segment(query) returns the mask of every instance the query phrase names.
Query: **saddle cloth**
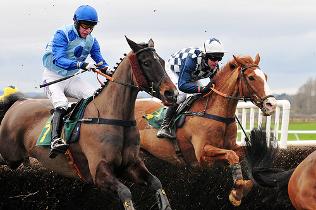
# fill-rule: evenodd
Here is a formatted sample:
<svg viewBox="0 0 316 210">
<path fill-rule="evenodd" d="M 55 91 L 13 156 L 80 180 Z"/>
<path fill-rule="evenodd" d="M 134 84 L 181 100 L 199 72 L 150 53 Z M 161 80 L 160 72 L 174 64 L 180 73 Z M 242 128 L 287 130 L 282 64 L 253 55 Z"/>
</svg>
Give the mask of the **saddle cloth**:
<svg viewBox="0 0 316 210">
<path fill-rule="evenodd" d="M 171 126 L 176 126 L 174 127 L 179 128 L 183 126 L 186 115 L 183 113 L 188 110 L 189 110 L 194 101 L 195 101 L 202 96 L 199 94 L 195 94 L 197 95 L 192 95 L 187 98 L 182 104 L 180 104 L 174 117 L 174 124 Z M 159 129 L 160 128 L 165 115 L 166 115 L 167 107 L 161 107 L 152 113 L 144 115 L 143 117 L 148 121 L 148 124 L 157 129 Z"/>
<path fill-rule="evenodd" d="M 80 133 L 80 127 L 81 123 L 79 120 L 83 118 L 84 111 L 88 104 L 92 101 L 93 97 L 92 96 L 86 99 L 83 99 L 76 103 L 73 107 L 68 110 L 67 109 L 68 113 L 64 118 L 64 125 L 62 133 L 62 136 L 64 139 L 68 144 L 73 143 L 78 141 Z M 51 132 L 52 124 L 51 126 L 52 116 L 50 116 L 46 122 L 38 138 L 36 145 L 39 146 L 50 146 L 51 144 Z"/>
</svg>

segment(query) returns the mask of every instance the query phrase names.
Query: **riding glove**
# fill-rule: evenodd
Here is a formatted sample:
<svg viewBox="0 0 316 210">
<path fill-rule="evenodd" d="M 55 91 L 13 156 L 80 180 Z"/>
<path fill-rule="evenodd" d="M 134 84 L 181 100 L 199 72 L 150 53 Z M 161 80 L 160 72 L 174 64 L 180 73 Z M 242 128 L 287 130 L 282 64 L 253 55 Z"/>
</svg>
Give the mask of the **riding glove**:
<svg viewBox="0 0 316 210">
<path fill-rule="evenodd" d="M 210 82 L 205 86 L 201 88 L 200 92 L 204 94 L 209 92 L 211 89 L 214 83 L 211 79 Z"/>
<path fill-rule="evenodd" d="M 101 72 L 110 76 L 112 76 L 114 73 L 115 69 L 110 68 L 112 67 L 106 66 L 105 67 L 100 69 Z"/>
<path fill-rule="evenodd" d="M 88 63 L 84 62 L 81 66 L 82 69 L 90 71 L 96 69 L 97 69 L 97 65 L 96 64 L 92 62 Z"/>
</svg>

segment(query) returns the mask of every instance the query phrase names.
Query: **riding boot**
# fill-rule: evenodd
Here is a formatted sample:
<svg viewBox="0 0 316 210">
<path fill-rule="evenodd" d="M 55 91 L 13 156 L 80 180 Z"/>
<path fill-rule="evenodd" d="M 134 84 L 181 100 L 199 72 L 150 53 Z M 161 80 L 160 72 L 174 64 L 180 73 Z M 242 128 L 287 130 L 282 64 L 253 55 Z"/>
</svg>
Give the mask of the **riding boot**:
<svg viewBox="0 0 316 210">
<path fill-rule="evenodd" d="M 160 138 L 166 138 L 175 139 L 176 137 L 176 133 L 174 127 L 174 116 L 178 107 L 178 105 L 174 105 L 176 106 L 172 106 L 168 107 L 167 111 L 160 128 L 157 133 L 157 137 Z"/>
<path fill-rule="evenodd" d="M 51 148 L 49 156 L 51 158 L 55 158 L 59 153 L 64 154 L 68 148 L 69 146 L 65 141 L 65 140 L 60 137 L 61 135 L 62 128 L 63 122 L 63 118 L 66 113 L 66 111 L 64 108 L 58 107 L 54 110 L 52 121 L 52 139 Z"/>
</svg>

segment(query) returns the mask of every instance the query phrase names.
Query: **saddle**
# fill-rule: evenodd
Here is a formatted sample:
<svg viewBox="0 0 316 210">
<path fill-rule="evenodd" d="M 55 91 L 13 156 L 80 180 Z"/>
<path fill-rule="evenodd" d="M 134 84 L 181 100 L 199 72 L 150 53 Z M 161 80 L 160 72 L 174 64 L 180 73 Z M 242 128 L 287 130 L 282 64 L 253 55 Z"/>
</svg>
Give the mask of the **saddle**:
<svg viewBox="0 0 316 210">
<path fill-rule="evenodd" d="M 202 94 L 198 93 L 198 94 L 191 95 L 188 97 L 187 97 L 185 101 L 181 103 L 177 109 L 176 116 L 180 116 L 179 117 L 175 119 L 178 119 L 174 121 L 176 126 L 176 128 L 181 128 L 183 126 L 185 119 L 186 115 L 182 113 L 184 113 L 191 108 L 192 104 L 198 99 L 202 97 Z"/>
<path fill-rule="evenodd" d="M 81 123 L 80 119 L 82 119 L 84 112 L 85 108 L 86 108 L 90 101 L 92 101 L 93 97 L 92 96 L 86 99 L 82 99 L 76 103 L 73 104 L 67 109 L 67 113 L 63 119 L 64 121 L 64 125 L 62 133 L 63 137 L 68 144 L 73 143 L 78 141 L 80 133 L 80 129 Z M 50 116 L 46 122 L 45 126 L 44 126 L 36 144 L 38 146 L 50 146 L 51 142 L 51 124 L 52 116 Z"/>
<path fill-rule="evenodd" d="M 185 121 L 186 114 L 183 114 L 188 110 L 189 110 L 192 105 L 197 99 L 201 97 L 201 94 L 196 94 L 188 97 L 185 101 L 181 103 L 177 109 L 176 114 L 174 117 L 174 125 L 170 125 L 173 126 L 175 126 L 177 128 L 181 128 L 183 125 Z M 167 108 L 166 107 L 162 107 L 152 113 L 144 115 L 143 117 L 148 121 L 149 125 L 150 125 L 155 128 L 158 129 L 160 128 L 163 120 L 166 113 Z"/>
</svg>

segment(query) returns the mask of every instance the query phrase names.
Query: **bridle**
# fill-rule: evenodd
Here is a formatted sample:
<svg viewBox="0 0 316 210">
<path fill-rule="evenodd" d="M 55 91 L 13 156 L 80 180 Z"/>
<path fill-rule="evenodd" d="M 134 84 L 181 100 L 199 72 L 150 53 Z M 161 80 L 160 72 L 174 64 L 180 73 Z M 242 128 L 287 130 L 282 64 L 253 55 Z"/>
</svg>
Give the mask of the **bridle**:
<svg viewBox="0 0 316 210">
<path fill-rule="evenodd" d="M 160 92 L 154 90 L 158 90 L 164 78 L 166 77 L 167 73 L 164 71 L 162 75 L 159 76 L 160 80 L 155 85 L 153 81 L 150 83 L 148 78 L 141 68 L 140 68 L 137 56 L 138 55 L 142 53 L 148 51 L 152 51 L 153 53 L 157 53 L 153 47 L 146 47 L 141 49 L 136 52 L 131 53 L 128 55 L 128 59 L 129 59 L 132 71 L 132 77 L 134 78 L 134 82 L 136 83 L 135 87 L 139 89 L 140 91 L 144 91 L 154 97 L 160 97 Z M 161 65 L 160 61 L 159 64 Z M 161 68 L 163 68 L 162 65 Z"/>
<path fill-rule="evenodd" d="M 94 70 L 94 72 L 107 78 L 109 82 L 110 81 L 118 84 L 132 88 L 138 89 L 140 91 L 144 91 L 154 97 L 160 98 L 161 95 L 159 91 L 155 91 L 158 90 L 163 80 L 167 75 L 166 71 L 165 70 L 161 76 L 160 74 L 160 80 L 155 85 L 154 82 L 148 82 L 149 80 L 146 76 L 143 71 L 140 67 L 137 56 L 138 55 L 144 52 L 149 51 L 153 51 L 153 53 L 155 53 L 155 49 L 151 47 L 146 47 L 142 49 L 141 49 L 136 52 L 133 52 L 127 55 L 127 57 L 129 60 L 131 67 L 131 72 L 133 80 L 135 84 L 131 84 L 114 80 L 111 76 L 105 74 L 98 70 Z M 161 62 L 159 61 L 161 68 L 163 68 Z"/>
<path fill-rule="evenodd" d="M 225 98 L 236 100 L 250 101 L 260 108 L 260 109 L 263 108 L 263 103 L 267 98 L 274 97 L 273 95 L 268 95 L 264 97 L 261 97 L 256 94 L 255 89 L 248 81 L 246 77 L 245 72 L 247 69 L 255 67 L 260 69 L 258 65 L 252 65 L 246 66 L 248 65 L 243 65 L 239 67 L 239 71 L 238 80 L 239 80 L 238 84 L 239 96 L 231 96 L 221 92 L 215 89 L 215 86 L 212 87 L 210 92 L 204 95 L 204 97 L 208 96 L 209 95 L 213 92 L 224 97 Z M 243 89 L 244 84 L 245 84 L 247 92 L 249 93 L 249 96 L 245 96 Z"/>
</svg>

